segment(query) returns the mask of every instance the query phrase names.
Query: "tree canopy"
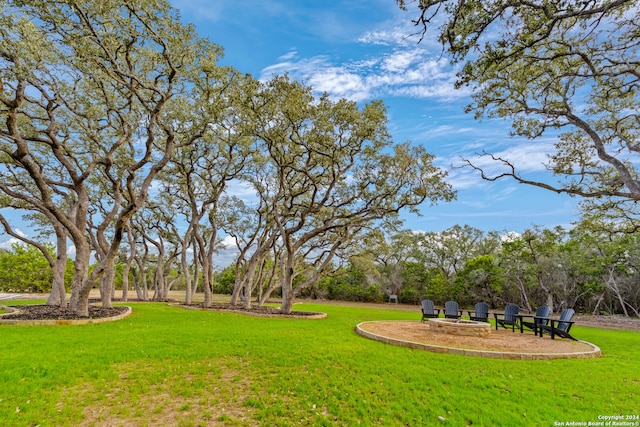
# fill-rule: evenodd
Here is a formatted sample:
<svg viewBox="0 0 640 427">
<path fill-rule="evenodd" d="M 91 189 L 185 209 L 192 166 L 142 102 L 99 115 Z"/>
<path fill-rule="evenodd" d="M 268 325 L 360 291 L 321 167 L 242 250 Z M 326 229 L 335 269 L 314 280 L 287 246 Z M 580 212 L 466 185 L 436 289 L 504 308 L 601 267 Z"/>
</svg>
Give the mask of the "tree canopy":
<svg viewBox="0 0 640 427">
<path fill-rule="evenodd" d="M 10 198 L 5 206 L 31 210 L 46 216 L 61 237 L 70 238 L 76 249 L 75 272 L 70 305 L 72 310 L 86 316 L 89 290 L 106 274 L 108 285 L 125 228 L 130 219 L 145 203 L 153 180 L 170 159 L 179 141 L 180 125 L 197 113 L 190 93 L 194 81 L 213 73 L 220 48 L 197 36 L 192 27 L 180 23 L 176 12 L 164 1 L 62 1 L 45 3 L 38 1 L 2 1 L 0 36 L 0 113 L 3 125 L 0 131 L 1 172 L 3 177 L 0 190 Z M 100 264 L 89 273 L 91 251 L 96 250 Z"/>
<path fill-rule="evenodd" d="M 485 151 L 501 168 L 497 173 L 475 165 L 473 160 L 465 159 L 466 165 L 478 170 L 484 179 L 493 181 L 505 177 L 510 177 L 521 183 L 538 186 L 552 191 L 585 197 L 611 197 L 624 200 L 640 200 L 638 123 L 639 85 L 640 74 L 638 2 L 629 0 L 545 1 L 419 0 L 414 20 L 422 37 L 437 37 L 453 62 L 464 63 L 457 82 L 458 87 L 469 86 L 473 89 L 472 102 L 466 109 L 479 117 L 502 117 L 511 121 L 514 135 L 534 140 L 544 136 L 555 138 L 555 145 L 548 153 L 547 169 L 557 178 L 556 182 L 523 175 L 514 161 Z M 402 0 L 395 1 L 407 11 L 415 3 Z"/>
<path fill-rule="evenodd" d="M 206 304 L 211 302 L 214 257 L 219 248 L 221 228 L 236 240 L 240 252 L 236 270 L 241 276 L 233 291 L 269 288 L 276 284 L 282 288 L 283 310 L 289 310 L 298 291 L 312 285 L 338 251 L 354 241 L 362 229 L 394 223 L 401 210 L 414 210 L 420 203 L 450 200 L 454 196 L 443 171 L 433 165 L 433 156 L 422 147 L 394 143 L 387 131 L 385 106 L 378 100 L 362 107 L 348 101 L 315 96 L 310 88 L 281 76 L 262 83 L 229 67 L 217 65 L 222 48 L 198 36 L 193 27 L 182 23 L 176 10 L 165 0 L 52 1 L 0 0 L 0 178 L 0 207 L 14 209 L 42 221 L 58 241 L 55 261 L 41 244 L 41 251 L 56 273 L 57 304 L 66 305 L 64 278 L 67 238 L 76 249 L 69 307 L 80 315 L 88 315 L 89 291 L 99 283 L 103 306 L 110 307 L 114 284 L 116 260 L 124 260 L 125 284 L 131 274 L 139 296 L 147 298 L 147 282 L 153 283 L 155 299 L 166 299 L 168 291 L 181 275 L 192 290 L 202 278 Z M 21 236 L 1 213 L 0 221 L 8 235 Z M 246 191 L 244 200 L 228 188 L 233 186 Z"/>
</svg>

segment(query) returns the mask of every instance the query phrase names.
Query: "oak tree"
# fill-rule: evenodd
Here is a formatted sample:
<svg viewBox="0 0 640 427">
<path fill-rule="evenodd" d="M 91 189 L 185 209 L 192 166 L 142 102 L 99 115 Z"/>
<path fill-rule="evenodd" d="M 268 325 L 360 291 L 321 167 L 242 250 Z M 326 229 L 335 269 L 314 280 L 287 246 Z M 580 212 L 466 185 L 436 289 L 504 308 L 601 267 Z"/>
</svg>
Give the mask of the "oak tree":
<svg viewBox="0 0 640 427">
<path fill-rule="evenodd" d="M 413 21 L 418 26 L 421 37 L 436 36 L 454 63 L 465 63 L 458 76 L 457 87 L 468 86 L 473 89 L 472 102 L 466 109 L 478 116 L 506 118 L 512 122 L 513 135 L 535 140 L 550 136 L 556 142 L 548 151 L 546 167 L 558 180 L 523 175 L 515 160 L 487 152 L 482 153 L 494 160 L 498 170 L 490 170 L 471 159 L 464 159 L 465 164 L 479 171 L 484 179 L 493 181 L 505 177 L 560 193 L 588 197 L 608 196 L 625 200 L 640 200 L 638 117 L 640 71 L 638 2 L 630 0 L 503 1 L 499 0 L 422 0 L 415 2 L 395 0 L 404 9 L 417 5 Z"/>
<path fill-rule="evenodd" d="M 114 262 L 126 227 L 131 217 L 146 201 L 151 183 L 172 156 L 177 144 L 175 135 L 184 111 L 190 111 L 192 82 L 202 78 L 214 69 L 221 49 L 198 36 L 192 27 L 181 24 L 176 13 L 165 0 L 116 0 L 79 2 L 68 0 L 46 2 L 4 0 L 0 17 L 0 115 L 3 125 L 0 131 L 1 172 L 4 185 L 0 190 L 30 206 L 35 211 L 49 214 L 64 227 L 76 250 L 74 280 L 69 308 L 81 315 L 87 315 L 89 291 Z M 110 185 L 109 216 L 110 240 L 100 263 L 89 273 L 91 246 L 86 235 L 89 209 L 95 197 L 90 184 L 96 178 Z"/>
<path fill-rule="evenodd" d="M 270 175 L 259 196 L 268 203 L 268 211 L 277 232 L 277 242 L 283 248 L 279 270 L 282 289 L 282 310 L 286 313 L 291 311 L 294 299 L 302 290 L 317 282 L 322 272 L 329 267 L 338 250 L 345 245 L 356 240 L 363 231 L 386 221 L 393 221 L 402 210 L 414 210 L 426 200 L 432 203 L 442 200 L 450 200 L 454 194 L 444 179 L 446 173 L 433 165 L 433 157 L 424 148 L 395 143 L 386 129 L 386 112 L 383 104 L 377 100 L 360 108 L 354 103 L 343 99 L 335 101 L 324 95 L 316 99 L 309 88 L 283 77 L 278 77 L 265 84 L 261 93 L 250 101 L 257 137 L 267 158 L 264 168 Z"/>
</svg>

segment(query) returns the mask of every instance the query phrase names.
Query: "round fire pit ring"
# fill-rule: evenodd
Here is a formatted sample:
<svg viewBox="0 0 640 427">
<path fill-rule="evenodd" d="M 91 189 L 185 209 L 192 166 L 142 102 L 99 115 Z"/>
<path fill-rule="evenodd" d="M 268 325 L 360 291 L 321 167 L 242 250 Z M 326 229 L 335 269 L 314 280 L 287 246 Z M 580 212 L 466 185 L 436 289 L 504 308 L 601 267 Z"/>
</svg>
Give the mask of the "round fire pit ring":
<svg viewBox="0 0 640 427">
<path fill-rule="evenodd" d="M 435 332 L 453 335 L 468 336 L 473 336 L 482 338 L 490 336 L 491 330 L 491 326 L 489 323 L 476 321 L 450 318 L 437 318 L 429 320 L 430 329 Z"/>
</svg>

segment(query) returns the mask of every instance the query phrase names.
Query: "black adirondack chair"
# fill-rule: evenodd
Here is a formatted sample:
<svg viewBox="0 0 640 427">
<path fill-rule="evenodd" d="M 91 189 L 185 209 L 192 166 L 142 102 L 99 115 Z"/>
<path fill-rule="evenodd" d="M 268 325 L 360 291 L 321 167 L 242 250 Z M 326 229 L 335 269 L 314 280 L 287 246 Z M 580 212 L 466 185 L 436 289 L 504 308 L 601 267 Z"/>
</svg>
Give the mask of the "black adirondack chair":
<svg viewBox="0 0 640 427">
<path fill-rule="evenodd" d="M 462 315 L 462 310 L 459 310 L 459 307 L 457 302 L 453 301 L 447 301 L 446 303 L 445 301 L 444 317 L 447 318 L 454 318 L 459 319 Z"/>
<path fill-rule="evenodd" d="M 520 331 L 523 332 L 523 328 L 525 327 L 537 333 L 541 325 L 546 325 L 550 322 L 548 318 L 550 314 L 551 310 L 548 306 L 544 305 L 537 309 L 534 315 L 518 315 L 520 324 Z M 527 320 L 523 320 L 526 318 L 532 319 L 531 321 Z"/>
<path fill-rule="evenodd" d="M 468 311 L 469 316 L 470 320 L 488 322 L 489 306 L 486 302 L 480 302 L 475 305 L 475 311 Z"/>
<path fill-rule="evenodd" d="M 494 313 L 494 317 L 496 322 L 496 331 L 499 325 L 506 329 L 508 325 L 511 326 L 514 332 L 519 319 L 518 317 L 519 311 L 519 307 L 514 304 L 510 304 L 505 307 L 505 313 Z"/>
<path fill-rule="evenodd" d="M 565 338 L 576 340 L 569 332 L 572 326 L 576 322 L 570 321 L 575 313 L 574 309 L 566 309 L 563 310 L 559 319 L 549 319 L 550 324 L 546 325 L 540 325 L 540 335 L 542 338 L 544 330 L 550 333 L 552 339 L 554 339 L 556 335 Z"/>
<path fill-rule="evenodd" d="M 430 300 L 426 299 L 422 300 L 421 304 L 422 308 L 422 317 L 421 321 L 424 322 L 425 319 L 433 318 L 437 318 L 439 316 L 440 310 L 441 309 L 435 309 L 434 306 L 434 302 Z"/>
</svg>

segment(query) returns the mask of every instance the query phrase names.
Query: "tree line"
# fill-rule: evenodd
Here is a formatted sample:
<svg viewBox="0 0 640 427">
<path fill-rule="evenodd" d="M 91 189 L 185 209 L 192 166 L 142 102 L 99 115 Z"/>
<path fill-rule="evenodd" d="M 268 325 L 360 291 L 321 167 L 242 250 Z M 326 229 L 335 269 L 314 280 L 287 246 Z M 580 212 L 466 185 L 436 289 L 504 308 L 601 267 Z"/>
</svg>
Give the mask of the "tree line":
<svg viewBox="0 0 640 427">
<path fill-rule="evenodd" d="M 211 304 L 214 260 L 222 231 L 233 238 L 239 252 L 232 303 L 238 303 L 240 294 L 250 295 L 258 282 L 270 279 L 281 291 L 283 312 L 290 312 L 295 297 L 305 288 L 312 286 L 340 251 L 352 245 L 370 228 L 395 226 L 399 211 L 415 209 L 424 202 L 448 201 L 455 195 L 424 147 L 395 143 L 387 130 L 385 106 L 377 100 L 360 107 L 353 102 L 314 96 L 310 88 L 280 75 L 265 83 L 217 63 L 223 49 L 198 35 L 165 0 L 75 2 L 3 1 L 0 34 L 0 175 L 1 207 L 24 213 L 40 233 L 31 239 L 12 226 L 10 216 L 0 216 L 5 233 L 38 249 L 53 272 L 49 304 L 67 306 L 80 315 L 88 315 L 89 292 L 99 282 L 103 307 L 111 307 L 118 258 L 123 260 L 124 289 L 128 289 L 129 272 L 146 270 L 149 257 L 155 257 L 154 298 L 164 301 L 173 282 L 171 270 L 175 262 L 187 290 L 187 303 L 200 280 L 205 306 Z M 68 304 L 65 277 L 69 241 L 74 246 L 73 275 Z M 146 273 L 137 277 L 144 296 Z M 55 255 L 43 242 L 54 240 Z"/>
<path fill-rule="evenodd" d="M 556 313 L 568 308 L 594 314 L 622 314 L 626 316 L 638 316 L 640 308 L 640 243 L 636 234 L 612 234 L 605 232 L 597 233 L 590 224 L 584 222 L 569 231 L 559 227 L 548 229 L 533 227 L 520 234 L 512 233 L 485 232 L 468 226 L 456 226 L 442 232 L 419 233 L 407 231 L 386 238 L 381 235 L 374 236 L 366 250 L 352 257 L 348 265 L 340 269 L 340 274 L 327 277 L 319 291 L 322 296 L 357 300 L 386 301 L 390 294 L 396 294 L 403 303 L 418 304 L 421 299 L 428 298 L 441 305 L 448 300 L 455 300 L 465 307 L 473 307 L 475 303 L 483 301 L 498 310 L 513 302 L 531 313 L 540 305 L 549 305 Z"/>
<path fill-rule="evenodd" d="M 456 241 L 460 252 L 474 255 L 444 262 L 440 249 L 451 245 L 446 236 L 467 228 L 415 235 L 432 237 L 411 257 L 398 264 L 384 259 L 389 248 L 380 242 L 405 239 L 398 213 L 424 204 L 451 200 L 455 195 L 430 153 L 422 146 L 394 142 L 387 129 L 385 106 L 377 100 L 364 105 L 313 95 L 311 88 L 280 75 L 265 83 L 218 63 L 223 48 L 197 35 L 193 27 L 180 21 L 178 12 L 165 0 L 54 2 L 3 0 L 0 20 L 0 221 L 6 233 L 38 250 L 51 270 L 50 304 L 67 305 L 68 268 L 72 268 L 69 309 L 87 316 L 90 289 L 99 284 L 103 306 L 110 307 L 118 277 L 126 291 L 131 279 L 142 298 L 148 298 L 149 282 L 155 299 L 166 299 L 170 288 L 183 281 L 187 303 L 197 288 L 204 289 L 204 305 L 210 305 L 215 282 L 214 264 L 223 234 L 232 238 L 238 253 L 233 270 L 232 304 L 248 305 L 252 294 L 262 301 L 278 289 L 285 313 L 291 310 L 294 299 L 333 279 L 339 285 L 347 261 L 353 274 L 346 287 L 380 276 L 379 289 L 366 290 L 373 296 L 392 291 L 409 300 L 431 295 L 439 301 L 446 294 L 466 305 L 482 297 L 495 305 L 516 300 L 526 308 L 546 302 L 555 308 L 577 304 L 594 311 L 637 313 L 631 248 L 638 222 L 637 137 L 637 22 L 634 1 L 544 3 L 539 5 L 529 2 L 419 1 L 416 21 L 425 31 L 440 13 L 439 39 L 453 62 L 466 61 L 456 84 L 474 88 L 470 113 L 513 120 L 514 135 L 535 139 L 551 133 L 557 140 L 547 168 L 559 179 L 558 185 L 523 178 L 513 161 L 486 153 L 504 168 L 494 176 L 465 159 L 485 180 L 507 178 L 559 192 L 582 196 L 587 231 L 531 230 L 512 241 L 482 237 L 488 249 L 478 252 L 465 240 Z M 29 239 L 14 226 L 7 210 L 20 211 L 39 233 Z M 66 257 L 70 243 L 74 250 L 71 264 Z M 373 257 L 360 250 L 380 251 Z M 395 0 L 404 9 L 410 4 Z"/>
<path fill-rule="evenodd" d="M 590 223 L 583 222 L 569 231 L 559 227 L 549 229 L 534 227 L 522 233 L 484 232 L 469 226 L 456 226 L 441 232 L 418 232 L 407 230 L 391 234 L 376 230 L 363 235 L 362 244 L 345 249 L 331 266 L 319 271 L 316 265 L 302 261 L 293 284 L 297 297 L 307 298 L 382 303 L 392 294 L 397 295 L 400 303 L 417 304 L 426 297 L 443 306 L 446 300 L 455 300 L 467 308 L 482 300 L 498 310 L 513 302 L 531 313 L 540 305 L 548 305 L 558 312 L 566 308 L 573 308 L 583 313 L 640 316 L 640 243 L 636 234 L 614 234 L 595 231 Z M 178 234 L 172 239 L 167 234 L 162 239 L 163 252 L 148 240 L 139 242 L 134 251 L 123 250 L 115 266 L 115 285 L 112 295 L 127 300 L 129 288 L 134 289 L 138 300 L 165 299 L 170 289 L 180 291 L 187 302 L 196 291 L 204 292 L 202 266 L 196 262 L 188 263 L 188 274 L 183 271 Z M 251 264 L 236 263 L 212 274 L 209 292 L 239 296 L 242 304 L 263 304 L 270 298 L 281 298 L 283 290 L 279 278 L 284 264 L 269 252 L 258 270 L 249 275 L 246 270 Z M 14 244 L 12 251 L 0 251 L 0 291 L 49 292 L 51 287 L 51 275 L 45 258 L 35 248 Z M 70 287 L 73 269 L 67 268 L 66 283 Z M 250 275 L 255 281 L 247 288 L 245 281 Z M 316 274 L 317 280 L 309 281 Z"/>
</svg>

